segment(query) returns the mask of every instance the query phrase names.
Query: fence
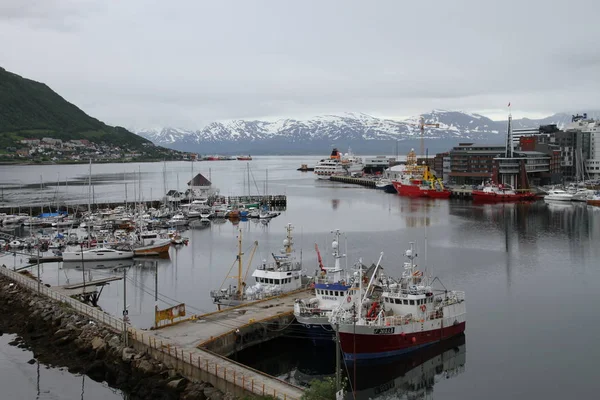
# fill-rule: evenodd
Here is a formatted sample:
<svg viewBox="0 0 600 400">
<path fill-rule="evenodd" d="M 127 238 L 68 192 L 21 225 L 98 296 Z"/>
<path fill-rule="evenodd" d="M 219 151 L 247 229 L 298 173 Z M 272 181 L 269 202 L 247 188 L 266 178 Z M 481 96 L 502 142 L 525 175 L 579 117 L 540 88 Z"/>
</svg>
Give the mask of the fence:
<svg viewBox="0 0 600 400">
<path fill-rule="evenodd" d="M 55 291 L 22 274 L 0 267 L 0 273 L 33 291 L 70 305 L 77 311 L 92 318 L 118 332 L 122 332 L 126 327 L 133 345 L 139 350 L 149 353 L 156 359 L 166 364 L 170 361 L 171 366 L 182 371 L 184 375 L 204 381 L 208 381 L 219 389 L 224 391 L 237 388 L 258 395 L 268 395 L 285 400 L 298 400 L 302 393 L 301 389 L 284 381 L 217 355 L 205 350 L 186 351 L 147 332 L 141 332 L 129 325 L 124 323 L 123 320 Z"/>
</svg>

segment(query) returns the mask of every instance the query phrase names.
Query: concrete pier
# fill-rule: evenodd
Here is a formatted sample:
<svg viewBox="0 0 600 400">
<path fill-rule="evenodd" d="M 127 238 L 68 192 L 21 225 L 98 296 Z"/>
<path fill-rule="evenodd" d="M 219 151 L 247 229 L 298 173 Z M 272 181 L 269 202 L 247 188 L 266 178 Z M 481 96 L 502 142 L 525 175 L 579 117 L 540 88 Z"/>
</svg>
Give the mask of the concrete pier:
<svg viewBox="0 0 600 400">
<path fill-rule="evenodd" d="M 335 182 L 340 182 L 353 184 L 357 184 L 362 186 L 375 188 L 375 180 L 370 178 L 358 178 L 346 176 L 332 176 L 328 179 Z"/>
<path fill-rule="evenodd" d="M 210 382 L 213 386 L 224 392 L 229 392 L 237 396 L 244 396 L 248 394 L 267 395 L 284 400 L 299 400 L 303 393 L 302 389 L 289 383 L 228 359 L 218 354 L 198 346 L 203 344 L 210 345 L 209 339 L 214 340 L 216 335 L 225 338 L 231 330 L 247 329 L 251 326 L 263 326 L 269 318 L 292 310 L 295 296 L 276 298 L 197 317 L 196 321 L 188 321 L 163 330 L 147 331 L 136 329 L 121 319 L 83 303 L 51 288 L 45 286 L 25 275 L 13 271 L 0 265 L 0 273 L 13 281 L 24 290 L 36 292 L 50 300 L 70 305 L 75 311 L 101 324 L 116 333 L 122 333 L 131 347 L 140 352 L 148 354 L 165 365 L 177 370 L 185 377 L 192 381 Z M 231 317 L 236 313 L 246 316 L 245 324 L 249 327 L 234 325 L 236 319 Z M 228 349 L 228 339 L 221 342 L 215 342 L 214 348 Z M 310 296 L 309 292 L 297 292 L 295 297 Z M 205 325 L 212 334 L 207 337 L 203 332 Z M 254 321 L 249 321 L 251 315 L 255 316 Z M 211 320 L 214 326 L 210 328 Z"/>
</svg>

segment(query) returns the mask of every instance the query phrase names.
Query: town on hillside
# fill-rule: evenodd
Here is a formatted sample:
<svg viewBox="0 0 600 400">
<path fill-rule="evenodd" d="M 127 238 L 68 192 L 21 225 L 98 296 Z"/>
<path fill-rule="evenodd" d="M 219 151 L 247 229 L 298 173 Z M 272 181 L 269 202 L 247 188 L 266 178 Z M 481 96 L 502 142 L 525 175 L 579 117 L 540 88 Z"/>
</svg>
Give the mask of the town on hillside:
<svg viewBox="0 0 600 400">
<path fill-rule="evenodd" d="M 14 146 L 8 147 L 6 153 L 0 155 L 0 160 L 18 163 L 41 163 L 45 162 L 68 163 L 86 162 L 90 160 L 97 162 L 120 162 L 143 161 L 158 159 L 193 161 L 198 159 L 198 155 L 194 153 L 181 152 L 155 146 L 150 143 L 143 143 L 141 149 L 114 145 L 106 143 L 97 144 L 86 139 L 77 139 L 65 140 L 49 137 L 39 138 L 29 138 L 18 141 Z M 159 152 L 160 157 L 156 157 Z"/>
</svg>

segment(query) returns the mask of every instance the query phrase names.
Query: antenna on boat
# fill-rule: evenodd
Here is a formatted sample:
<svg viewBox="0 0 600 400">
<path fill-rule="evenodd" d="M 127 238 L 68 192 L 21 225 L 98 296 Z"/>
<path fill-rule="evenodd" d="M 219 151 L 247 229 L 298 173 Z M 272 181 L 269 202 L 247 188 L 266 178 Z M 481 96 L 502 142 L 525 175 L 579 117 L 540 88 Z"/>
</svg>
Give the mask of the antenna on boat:
<svg viewBox="0 0 600 400">
<path fill-rule="evenodd" d="M 243 293 L 242 288 L 242 270 L 243 266 L 242 259 L 243 252 L 242 251 L 242 231 L 241 226 L 238 230 L 238 254 L 237 258 L 238 264 L 238 283 L 237 292 L 240 297 Z"/>
</svg>

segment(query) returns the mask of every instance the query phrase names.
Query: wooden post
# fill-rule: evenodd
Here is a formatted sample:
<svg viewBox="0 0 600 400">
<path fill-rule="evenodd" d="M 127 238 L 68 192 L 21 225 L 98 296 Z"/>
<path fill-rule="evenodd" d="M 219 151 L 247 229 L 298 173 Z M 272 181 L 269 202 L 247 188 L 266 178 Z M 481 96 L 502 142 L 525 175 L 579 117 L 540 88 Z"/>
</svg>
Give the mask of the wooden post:
<svg viewBox="0 0 600 400">
<path fill-rule="evenodd" d="M 168 343 L 167 346 L 168 353 L 170 356 L 170 343 Z"/>
<path fill-rule="evenodd" d="M 215 374 L 218 378 L 218 366 L 215 362 Z"/>
<path fill-rule="evenodd" d="M 208 358 L 206 361 L 206 370 L 208 373 L 209 369 Z"/>
<path fill-rule="evenodd" d="M 235 385 L 236 382 L 236 371 L 234 368 L 233 375 L 233 381 Z"/>
<path fill-rule="evenodd" d="M 254 381 L 252 378 L 251 392 L 255 393 L 254 392 Z"/>
<path fill-rule="evenodd" d="M 201 361 L 199 356 L 198 359 L 198 368 L 201 369 Z"/>
<path fill-rule="evenodd" d="M 264 397 L 265 393 L 265 385 L 263 382 L 262 394 Z"/>
</svg>

